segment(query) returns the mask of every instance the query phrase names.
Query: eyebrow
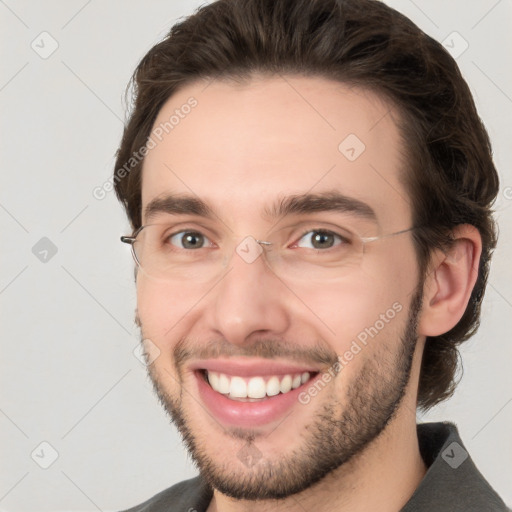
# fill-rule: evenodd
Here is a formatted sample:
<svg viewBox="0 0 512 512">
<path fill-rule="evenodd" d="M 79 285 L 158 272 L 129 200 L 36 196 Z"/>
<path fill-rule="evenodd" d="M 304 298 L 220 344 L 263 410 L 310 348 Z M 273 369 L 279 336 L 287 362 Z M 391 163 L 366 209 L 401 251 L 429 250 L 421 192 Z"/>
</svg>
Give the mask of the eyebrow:
<svg viewBox="0 0 512 512">
<path fill-rule="evenodd" d="M 308 214 L 322 212 L 336 212 L 352 214 L 363 219 L 377 223 L 377 217 L 374 209 L 364 202 L 358 199 L 344 195 L 336 191 L 313 194 L 309 193 L 283 197 L 274 202 L 271 206 L 263 208 L 263 215 L 271 220 L 293 214 Z M 174 215 L 194 215 L 211 219 L 219 218 L 214 209 L 201 199 L 187 194 L 169 194 L 155 198 L 149 202 L 144 211 L 145 223 L 158 214 L 163 213 Z"/>
</svg>

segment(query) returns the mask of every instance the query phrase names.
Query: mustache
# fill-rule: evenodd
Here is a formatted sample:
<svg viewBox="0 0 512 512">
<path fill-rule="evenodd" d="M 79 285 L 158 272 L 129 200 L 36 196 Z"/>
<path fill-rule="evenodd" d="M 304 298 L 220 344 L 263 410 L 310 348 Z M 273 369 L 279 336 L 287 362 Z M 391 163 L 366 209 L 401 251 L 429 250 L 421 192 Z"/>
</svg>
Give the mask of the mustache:
<svg viewBox="0 0 512 512">
<path fill-rule="evenodd" d="M 338 354 L 319 342 L 308 348 L 299 346 L 295 343 L 271 338 L 259 339 L 242 346 L 233 344 L 224 339 L 213 340 L 201 345 L 195 344 L 186 338 L 181 338 L 174 348 L 174 358 L 175 364 L 178 369 L 191 360 L 198 359 L 210 359 L 236 357 L 254 357 L 272 359 L 282 358 L 299 363 L 306 364 L 317 363 L 330 367 L 338 361 Z"/>
<path fill-rule="evenodd" d="M 327 342 L 318 341 L 313 345 L 307 348 L 288 341 L 274 338 L 260 338 L 242 346 L 233 344 L 224 339 L 212 340 L 206 343 L 193 343 L 190 339 L 183 337 L 178 342 L 173 351 L 175 368 L 179 371 L 188 361 L 196 359 L 210 359 L 236 357 L 250 357 L 272 359 L 280 358 L 299 363 L 306 364 L 317 363 L 329 368 L 338 362 L 338 354 L 330 348 Z M 135 323 L 143 332 L 143 326 L 136 308 L 135 315 Z M 145 338 L 142 334 L 141 339 Z"/>
</svg>

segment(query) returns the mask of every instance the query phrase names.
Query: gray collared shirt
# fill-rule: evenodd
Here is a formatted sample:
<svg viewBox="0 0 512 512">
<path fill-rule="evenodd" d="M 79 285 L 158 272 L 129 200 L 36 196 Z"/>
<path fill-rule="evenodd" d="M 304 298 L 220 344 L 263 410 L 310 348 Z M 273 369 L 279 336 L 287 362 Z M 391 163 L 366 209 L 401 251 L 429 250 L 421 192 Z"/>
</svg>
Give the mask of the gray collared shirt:
<svg viewBox="0 0 512 512">
<path fill-rule="evenodd" d="M 477 469 L 463 445 L 456 427 L 453 423 L 440 422 L 417 424 L 417 429 L 420 451 L 428 470 L 421 482 L 409 500 L 400 512 L 511 512 L 498 495 Z M 125 512 L 205 512 L 212 498 L 212 491 L 199 476 L 192 479 L 181 482 L 163 491 L 144 503 Z"/>
</svg>

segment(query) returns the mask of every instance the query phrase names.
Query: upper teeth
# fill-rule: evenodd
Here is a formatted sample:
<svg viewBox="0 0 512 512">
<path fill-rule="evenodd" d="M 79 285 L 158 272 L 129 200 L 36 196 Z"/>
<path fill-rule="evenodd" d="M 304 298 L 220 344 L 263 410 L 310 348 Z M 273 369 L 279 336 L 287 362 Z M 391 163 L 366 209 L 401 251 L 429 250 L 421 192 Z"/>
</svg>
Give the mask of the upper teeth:
<svg viewBox="0 0 512 512">
<path fill-rule="evenodd" d="M 229 395 L 230 398 L 252 398 L 256 399 L 268 396 L 274 396 L 280 393 L 286 393 L 293 389 L 297 388 L 310 379 L 310 372 L 305 372 L 301 374 L 265 377 L 257 376 L 249 378 L 245 378 L 237 376 L 228 376 L 224 374 L 211 371 L 207 371 L 208 380 L 212 388 L 216 391 L 223 394 Z"/>
</svg>

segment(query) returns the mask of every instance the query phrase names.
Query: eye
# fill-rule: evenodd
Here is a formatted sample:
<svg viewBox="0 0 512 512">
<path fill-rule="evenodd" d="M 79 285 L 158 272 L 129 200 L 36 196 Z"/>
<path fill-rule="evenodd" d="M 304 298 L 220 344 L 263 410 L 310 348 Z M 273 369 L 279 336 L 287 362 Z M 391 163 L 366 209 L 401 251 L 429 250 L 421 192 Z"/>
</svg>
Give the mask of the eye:
<svg viewBox="0 0 512 512">
<path fill-rule="evenodd" d="M 183 249 L 198 249 L 208 246 L 212 245 L 211 241 L 205 236 L 199 232 L 195 231 L 182 231 L 169 236 L 167 240 L 173 245 L 177 246 Z"/>
<path fill-rule="evenodd" d="M 317 249 L 328 249 L 336 245 L 349 242 L 343 237 L 333 232 L 325 230 L 310 230 L 302 235 L 301 239 L 296 244 L 297 246 L 306 248 Z"/>
</svg>

